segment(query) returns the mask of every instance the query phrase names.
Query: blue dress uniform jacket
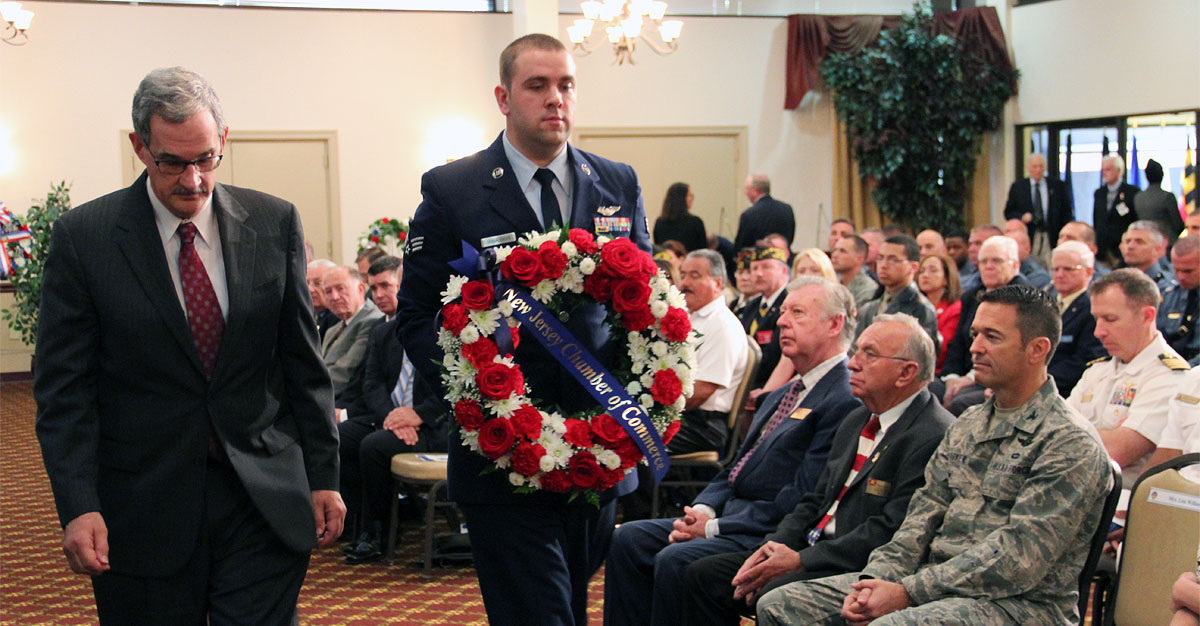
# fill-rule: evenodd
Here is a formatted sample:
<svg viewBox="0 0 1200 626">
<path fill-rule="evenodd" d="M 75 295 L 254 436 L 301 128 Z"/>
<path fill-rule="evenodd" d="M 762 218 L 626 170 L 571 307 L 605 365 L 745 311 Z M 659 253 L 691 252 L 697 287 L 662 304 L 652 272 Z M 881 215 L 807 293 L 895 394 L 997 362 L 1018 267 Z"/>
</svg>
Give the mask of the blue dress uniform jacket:
<svg viewBox="0 0 1200 626">
<path fill-rule="evenodd" d="M 1197 289 L 1183 289 L 1176 280 L 1175 284 L 1162 291 L 1162 301 L 1158 310 L 1156 324 L 1171 347 L 1194 367 L 1200 365 L 1200 333 L 1195 329 L 1200 317 L 1200 294 Z"/>
</svg>

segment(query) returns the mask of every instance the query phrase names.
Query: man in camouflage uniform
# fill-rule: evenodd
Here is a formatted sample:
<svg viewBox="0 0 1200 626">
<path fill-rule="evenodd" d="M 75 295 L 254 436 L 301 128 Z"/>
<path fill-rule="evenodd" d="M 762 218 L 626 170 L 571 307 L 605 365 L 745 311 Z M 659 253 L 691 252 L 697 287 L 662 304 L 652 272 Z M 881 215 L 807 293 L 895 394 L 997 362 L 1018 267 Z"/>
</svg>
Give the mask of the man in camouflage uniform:
<svg viewBox="0 0 1200 626">
<path fill-rule="evenodd" d="M 1027 286 L 1007 286 L 985 293 L 971 327 L 975 338 L 970 347 L 977 381 L 994 391 L 993 398 L 966 411 L 950 428 L 926 469 L 926 485 L 914 494 L 904 522 L 891 541 L 873 552 L 864 571 L 787 585 L 765 594 L 756 607 L 760 624 L 929 624 L 1077 624 L 1077 581 L 1099 520 L 1101 506 L 1112 485 L 1110 465 L 1095 429 L 1065 404 L 1047 373 L 1047 365 L 1060 336 L 1060 318 L 1050 297 Z"/>
</svg>

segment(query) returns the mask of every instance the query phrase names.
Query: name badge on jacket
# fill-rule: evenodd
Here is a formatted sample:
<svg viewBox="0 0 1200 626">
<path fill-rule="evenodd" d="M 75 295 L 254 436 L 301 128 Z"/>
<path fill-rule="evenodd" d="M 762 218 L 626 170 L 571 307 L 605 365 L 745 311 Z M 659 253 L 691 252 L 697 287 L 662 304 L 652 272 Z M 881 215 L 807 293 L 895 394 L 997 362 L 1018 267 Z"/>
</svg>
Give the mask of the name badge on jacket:
<svg viewBox="0 0 1200 626">
<path fill-rule="evenodd" d="M 889 482 L 873 478 L 869 478 L 867 482 L 866 493 L 870 495 L 885 497 L 891 492 L 891 485 Z"/>
<path fill-rule="evenodd" d="M 631 220 L 627 217 L 616 217 L 598 216 L 594 218 L 594 226 L 595 234 L 600 235 L 606 235 L 610 237 L 628 237 L 631 231 Z"/>
<path fill-rule="evenodd" d="M 755 337 L 757 343 L 761 345 L 765 345 L 771 343 L 773 336 L 773 330 L 764 330 L 756 332 Z"/>
</svg>

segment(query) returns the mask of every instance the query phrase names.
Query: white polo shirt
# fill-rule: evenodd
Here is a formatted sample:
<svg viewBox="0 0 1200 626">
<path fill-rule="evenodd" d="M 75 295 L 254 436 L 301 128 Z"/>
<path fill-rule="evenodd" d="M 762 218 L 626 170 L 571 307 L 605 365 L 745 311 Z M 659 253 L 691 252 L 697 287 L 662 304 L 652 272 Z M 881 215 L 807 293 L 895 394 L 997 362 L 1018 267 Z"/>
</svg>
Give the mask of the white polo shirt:
<svg viewBox="0 0 1200 626">
<path fill-rule="evenodd" d="M 695 380 L 713 384 L 718 387 L 699 408 L 706 411 L 727 412 L 731 410 L 734 398 L 747 364 L 746 345 L 746 334 L 741 323 L 725 304 L 723 297 L 718 296 L 707 305 L 689 314 L 692 327 L 701 337 L 690 336 L 688 340 L 696 354 L 697 362 Z"/>
</svg>

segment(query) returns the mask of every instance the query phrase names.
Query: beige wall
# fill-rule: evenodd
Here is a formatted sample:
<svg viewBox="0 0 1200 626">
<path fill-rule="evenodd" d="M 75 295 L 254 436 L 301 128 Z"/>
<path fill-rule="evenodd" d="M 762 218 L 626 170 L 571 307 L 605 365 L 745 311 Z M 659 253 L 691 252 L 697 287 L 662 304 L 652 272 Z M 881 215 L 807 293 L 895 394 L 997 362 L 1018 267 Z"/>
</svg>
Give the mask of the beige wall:
<svg viewBox="0 0 1200 626">
<path fill-rule="evenodd" d="M 343 251 L 348 256 L 365 224 L 381 216 L 409 217 L 419 203 L 419 176 L 430 167 L 487 146 L 504 125 L 492 97 L 498 52 L 513 37 L 512 15 L 274 10 L 29 2 L 37 16 L 28 46 L 0 49 L 0 150 L 11 150 L 12 168 L 0 174 L 0 196 L 19 214 L 55 180 L 71 180 L 75 205 L 120 187 L 120 130 L 130 128 L 129 107 L 134 87 L 147 70 L 164 65 L 182 64 L 207 76 L 220 94 L 229 125 L 242 130 L 334 130 L 338 132 Z M 819 204 L 828 212 L 831 192 L 829 107 L 819 105 L 796 113 L 782 110 L 786 28 L 783 19 L 689 18 L 679 52 L 667 58 L 639 49 L 634 66 L 615 66 L 607 49 L 579 60 L 580 89 L 577 126 L 745 125 L 749 130 L 749 168 L 772 176 L 778 196 L 796 206 L 800 224 L 813 223 Z M 806 244 L 807 231 L 799 227 L 799 244 Z"/>
<path fill-rule="evenodd" d="M 1193 0 L 1058 0 L 1011 9 L 1010 35 L 1018 67 L 1023 71 L 1016 123 L 1030 123 L 1187 109 L 1200 107 L 1200 40 L 1197 36 L 1197 26 L 1200 22 L 1200 2 Z"/>
</svg>

